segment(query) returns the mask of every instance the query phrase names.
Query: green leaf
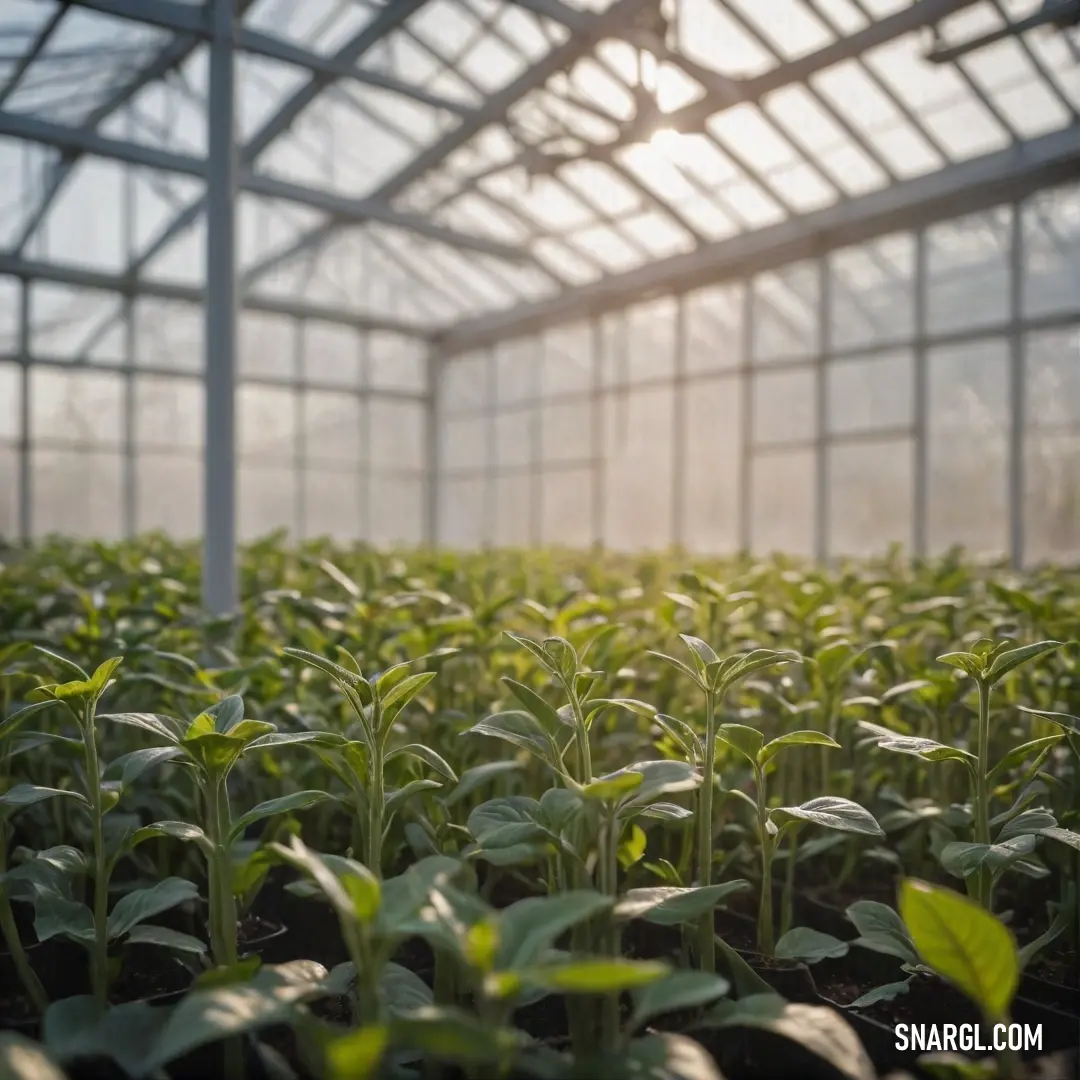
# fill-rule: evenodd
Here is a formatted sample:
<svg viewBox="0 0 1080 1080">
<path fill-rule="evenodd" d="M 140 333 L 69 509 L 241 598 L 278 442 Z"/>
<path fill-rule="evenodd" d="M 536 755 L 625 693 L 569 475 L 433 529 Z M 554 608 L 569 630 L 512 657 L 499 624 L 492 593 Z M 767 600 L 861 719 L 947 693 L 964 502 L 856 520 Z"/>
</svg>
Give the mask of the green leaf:
<svg viewBox="0 0 1080 1080">
<path fill-rule="evenodd" d="M 498 1065 L 511 1056 L 522 1043 L 523 1037 L 512 1030 L 492 1026 L 473 1014 L 454 1007 L 430 1006 L 391 1018 L 391 1041 L 394 1046 L 404 1046 L 421 1051 L 429 1057 L 442 1063 L 470 1067 Z"/>
<path fill-rule="evenodd" d="M 97 667 L 92 677 L 88 680 L 90 695 L 95 701 L 103 694 L 107 687 L 113 673 L 123 661 L 122 655 L 107 660 Z"/>
<path fill-rule="evenodd" d="M 37 651 L 76 675 L 81 680 L 85 682 L 89 682 L 90 676 L 83 668 L 73 661 L 63 656 L 56 652 L 39 645 L 35 645 L 36 652 Z"/>
<path fill-rule="evenodd" d="M 141 729 L 157 736 L 172 744 L 178 744 L 182 737 L 184 728 L 180 721 L 170 717 L 148 713 L 118 713 L 114 714 L 101 714 L 96 718 L 101 721 L 116 723 Z"/>
<path fill-rule="evenodd" d="M 537 719 L 527 713 L 516 711 L 494 714 L 475 724 L 462 734 L 477 734 L 498 738 L 530 753 L 539 758 L 555 770 L 560 771 L 560 761 L 556 745 Z"/>
<path fill-rule="evenodd" d="M 488 801 L 472 811 L 468 817 L 467 826 L 474 839 L 485 849 L 495 848 L 530 842 L 546 837 L 546 831 L 538 822 L 541 805 L 532 799 L 522 796 L 510 796 Z"/>
<path fill-rule="evenodd" d="M 913 965 L 918 963 L 919 957 L 904 921 L 896 911 L 888 905 L 873 901 L 856 901 L 845 910 L 861 936 L 854 943 L 880 953 L 897 957 L 906 963 Z"/>
<path fill-rule="evenodd" d="M 290 647 L 282 648 L 282 655 L 298 660 L 327 674 L 337 682 L 355 688 L 364 682 L 363 678 L 355 672 L 317 654 L 308 651 Z"/>
<path fill-rule="evenodd" d="M 521 770 L 520 762 L 512 760 L 486 762 L 464 771 L 456 787 L 442 802 L 448 809 L 467 798 L 482 787 L 503 777 Z"/>
<path fill-rule="evenodd" d="M 763 994 L 721 1003 L 709 1012 L 696 1026 L 718 1029 L 737 1027 L 760 1028 L 796 1043 L 825 1061 L 847 1080 L 876 1080 L 876 1071 L 854 1030 L 834 1009 L 818 1005 L 789 1003 L 774 994 Z"/>
<path fill-rule="evenodd" d="M 390 1032 L 387 1026 L 369 1025 L 329 1039 L 323 1046 L 323 1067 L 321 1073 L 322 1080 L 372 1080 L 378 1073 L 384 1055 L 389 1046 Z"/>
<path fill-rule="evenodd" d="M 300 960 L 280 965 L 264 965 L 247 981 L 194 989 L 174 1008 L 144 1064 L 144 1075 L 150 1074 L 206 1044 L 276 1024 L 286 1024 L 299 1015 L 298 1010 L 305 1002 L 323 994 L 323 984 L 328 975 L 324 967 L 311 961 Z"/>
<path fill-rule="evenodd" d="M 45 800 L 60 797 L 72 798 L 84 806 L 89 805 L 86 799 L 77 792 L 69 790 L 45 787 L 26 783 L 19 783 L 10 788 L 0 796 L 0 807 L 9 814 Z"/>
<path fill-rule="evenodd" d="M 696 671 L 682 661 L 666 654 L 650 650 L 647 654 L 660 660 L 691 679 L 703 692 L 706 688 L 703 674 Z"/>
<path fill-rule="evenodd" d="M 1054 734 L 1029 741 L 1012 748 L 994 765 L 989 774 L 989 781 L 994 784 L 1010 770 L 1032 756 L 1043 755 L 1062 738 L 1064 734 Z"/>
<path fill-rule="evenodd" d="M 823 796 L 808 801 L 796 807 L 784 807 L 773 809 L 769 814 L 769 821 L 780 827 L 792 822 L 807 822 L 839 831 L 874 837 L 883 837 L 884 833 L 871 813 L 851 800 L 833 796 Z"/>
<path fill-rule="evenodd" d="M 523 684 L 511 678 L 504 677 L 500 680 L 511 691 L 528 713 L 535 717 L 549 732 L 557 731 L 561 723 L 558 710 L 544 699 L 535 691 Z"/>
<path fill-rule="evenodd" d="M 119 779 L 122 788 L 127 789 L 133 786 L 143 773 L 159 764 L 174 760 L 182 755 L 181 749 L 173 746 L 151 747 L 133 751 L 114 759 L 105 771 L 104 778 L 109 781 Z"/>
<path fill-rule="evenodd" d="M 429 778 L 412 780 L 402 787 L 385 793 L 384 814 L 387 819 L 398 812 L 407 802 L 427 791 L 434 790 L 441 788 L 441 783 Z"/>
<path fill-rule="evenodd" d="M 1080 834 L 1074 831 L 1059 827 L 1048 827 L 1039 831 L 1041 835 L 1065 844 L 1075 850 L 1080 851 Z"/>
<path fill-rule="evenodd" d="M 657 1017 L 681 1010 L 697 1008 L 709 1004 L 726 995 L 730 988 L 728 981 L 721 976 L 704 971 L 678 970 L 670 973 L 665 977 L 633 992 L 633 1011 L 627 1023 L 628 1030 L 635 1031 Z"/>
<path fill-rule="evenodd" d="M 198 899 L 198 889 L 192 882 L 174 877 L 169 877 L 148 888 L 137 889 L 121 897 L 109 915 L 107 925 L 107 936 L 110 941 L 115 940 L 126 934 L 137 925 L 184 902 Z"/>
<path fill-rule="evenodd" d="M 909 991 L 911 978 L 903 980 L 887 983 L 872 989 L 861 995 L 846 1007 L 850 1008 L 865 1008 L 880 1003 L 891 1001 Z"/>
<path fill-rule="evenodd" d="M 186 842 L 192 842 L 198 845 L 205 855 L 210 856 L 213 852 L 213 845 L 202 829 L 184 822 L 174 821 L 161 821 L 137 830 L 128 840 L 128 847 L 132 848 L 143 841 L 157 837 L 168 837 Z"/>
<path fill-rule="evenodd" d="M 688 762 L 671 760 L 640 761 L 624 771 L 640 773 L 644 778 L 641 784 L 621 800 L 624 806 L 635 807 L 643 807 L 664 795 L 691 791 L 697 788 L 701 781 L 701 777 Z"/>
<path fill-rule="evenodd" d="M 982 664 L 978 657 L 966 652 L 953 652 L 937 656 L 937 661 L 959 669 L 975 679 L 981 677 L 982 671 Z"/>
<path fill-rule="evenodd" d="M 564 994 L 611 994 L 645 986 L 666 976 L 671 969 L 665 964 L 653 961 L 640 961 L 617 958 L 574 959 L 566 963 L 536 966 L 519 971 L 522 984 Z"/>
<path fill-rule="evenodd" d="M 289 847 L 276 843 L 267 844 L 267 849 L 287 863 L 307 874 L 315 883 L 334 909 L 343 924 L 361 923 L 366 924 L 374 920 L 381 906 L 382 894 L 378 879 L 365 867 L 354 860 L 339 856 L 324 856 L 306 847 L 298 836 L 290 836 Z"/>
<path fill-rule="evenodd" d="M 125 944 L 133 944 L 158 946 L 181 952 L 204 956 L 208 952 L 206 944 L 191 935 L 165 927 L 143 924 L 134 927 L 128 934 Z"/>
<path fill-rule="evenodd" d="M 972 768 L 976 758 L 967 751 L 945 745 L 928 738 L 902 735 L 867 721 L 860 721 L 857 727 L 877 737 L 876 745 L 882 749 L 916 756 L 928 761 L 956 760 Z"/>
<path fill-rule="evenodd" d="M 767 743 L 762 747 L 758 754 L 757 760 L 762 767 L 783 748 L 798 745 L 814 745 L 840 749 L 840 745 L 831 738 L 827 734 L 813 730 L 800 730 L 781 735 Z"/>
<path fill-rule="evenodd" d="M 383 718 L 383 730 L 386 730 L 403 709 L 420 694 L 427 685 L 435 679 L 437 672 L 423 672 L 410 675 L 394 686 L 382 700 Z"/>
<path fill-rule="evenodd" d="M 66 1075 L 55 1060 L 44 1048 L 29 1038 L 15 1032 L 0 1032 L 0 1079 L 5 1080 L 67 1080 Z"/>
<path fill-rule="evenodd" d="M 730 746 L 753 764 L 757 764 L 764 741 L 763 735 L 755 729 L 745 725 L 728 723 L 719 726 L 717 730 L 717 737 L 726 744 Z"/>
<path fill-rule="evenodd" d="M 507 631 L 505 635 L 516 644 L 530 653 L 541 665 L 544 669 L 554 675 L 558 675 L 559 671 L 556 663 L 539 644 L 528 638 Z"/>
<path fill-rule="evenodd" d="M 712 1054 L 692 1039 L 684 1035 L 657 1032 L 634 1040 L 615 1051 L 587 1057 L 575 1063 L 573 1070 L 566 1080 L 577 1080 L 587 1076 L 591 1080 L 625 1080 L 629 1077 L 646 1077 L 650 1080 L 723 1080 Z M 537 1072 L 536 1077 L 545 1077 L 550 1074 Z M 550 1075 L 553 1080 L 558 1075 L 553 1069 Z"/>
<path fill-rule="evenodd" d="M 923 961 L 974 1001 L 990 1021 L 996 1022 L 1006 1017 L 1018 984 L 1020 971 L 1015 942 L 1007 927 L 979 905 L 955 892 L 913 879 L 904 879 L 900 892 L 900 912 Z"/>
<path fill-rule="evenodd" d="M 643 829 L 636 824 L 632 824 L 628 833 L 619 844 L 617 852 L 617 861 L 624 870 L 628 870 L 643 858 L 647 847 L 647 838 Z M 683 808 L 675 808 L 679 811 Z"/>
<path fill-rule="evenodd" d="M 133 1002 L 111 1007 L 103 1013 L 91 996 L 77 996 L 59 1000 L 50 1005 L 43 1018 L 43 1040 L 50 1052 L 63 1062 L 89 1063 L 97 1059 L 113 1062 L 119 1067 L 108 1071 L 138 1078 L 145 1075 L 145 1060 L 163 1027 L 168 1014 L 168 1009 L 156 1009 L 145 1002 Z"/>
<path fill-rule="evenodd" d="M 625 769 L 605 776 L 591 782 L 584 787 L 581 792 L 582 797 L 595 801 L 608 802 L 613 802 L 634 791 L 641 787 L 645 778 L 641 772 L 630 769 Z"/>
<path fill-rule="evenodd" d="M 333 732 L 323 731 L 281 732 L 274 731 L 257 737 L 248 742 L 244 749 L 244 753 L 249 753 L 255 750 L 273 748 L 292 745 L 310 745 L 321 748 L 326 747 L 340 748 L 346 744 L 345 738 L 341 735 Z"/>
<path fill-rule="evenodd" d="M 1057 712 L 1033 709 L 1028 707 L 1018 705 L 1016 707 L 1019 711 L 1051 721 L 1059 726 L 1075 735 L 1080 736 L 1080 718 L 1063 712 Z"/>
<path fill-rule="evenodd" d="M 698 672 L 699 677 L 704 680 L 707 666 L 712 663 L 716 663 L 719 659 L 716 653 L 706 642 L 699 638 L 690 635 L 680 634 L 680 638 L 690 651 L 692 659 Z"/>
<path fill-rule="evenodd" d="M 318 790 L 304 790 L 269 800 L 259 804 L 233 822 L 229 836 L 230 843 L 241 837 L 250 825 L 266 818 L 306 809 L 314 805 L 332 799 L 328 793 Z"/>
<path fill-rule="evenodd" d="M 1053 640 L 1047 640 L 1001 652 L 996 655 L 986 675 L 988 682 L 992 684 L 998 682 L 1006 675 L 1017 668 L 1041 656 L 1065 646 L 1065 642 Z"/>
<path fill-rule="evenodd" d="M 434 995 L 432 990 L 422 978 L 409 969 L 393 962 L 389 962 L 383 967 L 379 981 L 379 991 L 381 999 L 391 1013 L 400 1014 L 434 1004 Z"/>
<path fill-rule="evenodd" d="M 714 885 L 684 888 L 665 886 L 629 889 L 619 899 L 615 908 L 615 917 L 622 920 L 643 919 L 655 925 L 670 926 L 692 924 L 724 902 L 727 897 L 737 892 L 750 890 L 750 883 L 742 878 Z"/>
<path fill-rule="evenodd" d="M 989 845 L 976 843 L 955 842 L 947 843 L 938 855 L 944 870 L 957 877 L 965 878 L 985 867 L 993 874 L 998 874 L 1011 864 L 1031 854 L 1035 846 L 1035 837 L 1031 835 L 1021 835 L 1005 841 Z"/>
<path fill-rule="evenodd" d="M 997 1064 L 991 1059 L 974 1060 L 956 1052 L 936 1052 L 922 1055 L 918 1058 L 918 1065 L 921 1072 L 933 1080 L 999 1080 L 1000 1075 Z"/>
<path fill-rule="evenodd" d="M 21 726 L 30 718 L 40 712 L 54 707 L 58 703 L 52 699 L 38 701 L 27 705 L 6 717 L 0 723 L 0 742 L 14 735 Z"/>
<path fill-rule="evenodd" d="M 38 942 L 61 936 L 83 943 L 91 943 L 95 939 L 93 913 L 85 903 L 72 900 L 52 892 L 45 892 L 36 896 L 34 901 L 35 913 L 34 929 Z"/>
<path fill-rule="evenodd" d="M 386 755 L 385 761 L 388 762 L 399 756 L 411 757 L 424 763 L 451 782 L 457 784 L 458 778 L 452 768 L 438 753 L 423 744 L 409 744 L 393 750 Z"/>
<path fill-rule="evenodd" d="M 557 939 L 568 930 L 580 923 L 594 917 L 612 906 L 612 899 L 590 890 L 572 890 L 551 896 L 527 898 L 516 902 L 501 912 L 498 919 L 499 941 L 496 962 L 500 969 L 523 968 L 535 963 L 545 951 L 553 947 Z"/>
<path fill-rule="evenodd" d="M 808 927 L 796 927 L 786 933 L 776 942 L 775 955 L 777 959 L 794 960 L 812 964 L 821 960 L 846 956 L 849 950 L 849 943 Z"/>
</svg>

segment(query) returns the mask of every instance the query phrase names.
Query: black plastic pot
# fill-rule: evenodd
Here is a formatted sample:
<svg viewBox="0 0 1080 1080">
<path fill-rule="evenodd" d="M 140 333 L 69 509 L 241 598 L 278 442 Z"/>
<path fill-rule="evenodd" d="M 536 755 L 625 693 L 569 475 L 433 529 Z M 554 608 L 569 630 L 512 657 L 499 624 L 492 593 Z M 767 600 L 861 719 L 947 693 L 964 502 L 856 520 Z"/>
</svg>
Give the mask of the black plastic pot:
<svg viewBox="0 0 1080 1080">
<path fill-rule="evenodd" d="M 294 958 L 289 943 L 289 927 L 283 924 L 269 925 L 261 932 L 249 938 L 242 939 L 239 943 L 239 949 L 242 955 L 258 954 L 264 963 L 281 963 Z M 269 920 L 263 919 L 262 923 L 269 923 Z"/>
<path fill-rule="evenodd" d="M 1080 1018 L 1080 988 L 1070 987 L 1044 980 L 1028 975 L 1022 975 L 1018 995 L 1028 1001 L 1045 1006 Z"/>
</svg>

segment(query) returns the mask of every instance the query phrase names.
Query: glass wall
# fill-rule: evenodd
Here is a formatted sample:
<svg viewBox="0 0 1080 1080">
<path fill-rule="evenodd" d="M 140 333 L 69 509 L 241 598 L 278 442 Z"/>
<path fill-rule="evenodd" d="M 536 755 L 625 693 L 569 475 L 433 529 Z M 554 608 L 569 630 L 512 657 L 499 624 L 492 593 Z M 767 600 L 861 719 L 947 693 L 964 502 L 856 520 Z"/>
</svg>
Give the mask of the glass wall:
<svg viewBox="0 0 1080 1080">
<path fill-rule="evenodd" d="M 893 542 L 932 554 L 958 543 L 987 558 L 1016 554 L 1025 561 L 1080 558 L 1080 187 L 1044 191 L 1026 202 L 895 235 L 756 276 L 663 298 L 442 362 L 436 392 L 440 430 L 437 540 L 452 546 L 531 543 L 606 546 L 625 551 L 678 545 L 701 553 L 747 549 L 823 556 L 882 552 Z"/>
<path fill-rule="evenodd" d="M 0 278 L 0 535 L 11 538 L 52 533 L 107 538 L 160 529 L 182 539 L 202 532 L 204 417 L 202 308 L 192 303 L 146 298 L 128 302 L 112 293 L 42 283 Z M 329 535 L 344 540 L 362 538 L 381 544 L 421 542 L 425 527 L 428 413 L 426 346 L 390 332 L 361 332 L 352 326 L 244 310 L 239 321 L 237 415 L 239 536 L 246 540 L 283 528 L 295 538 Z M 27 317 L 25 342 L 20 327 L 24 304 Z"/>
</svg>

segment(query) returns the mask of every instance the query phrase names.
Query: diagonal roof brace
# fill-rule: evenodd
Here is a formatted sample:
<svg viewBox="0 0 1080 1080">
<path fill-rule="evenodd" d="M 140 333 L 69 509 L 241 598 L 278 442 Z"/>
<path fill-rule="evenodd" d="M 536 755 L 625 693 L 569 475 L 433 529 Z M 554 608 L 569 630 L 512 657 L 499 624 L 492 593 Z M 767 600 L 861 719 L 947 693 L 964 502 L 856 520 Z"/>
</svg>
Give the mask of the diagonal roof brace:
<svg viewBox="0 0 1080 1080">
<path fill-rule="evenodd" d="M 394 209 L 385 198 L 354 199 L 332 192 L 311 188 L 248 169 L 240 173 L 239 186 L 251 193 L 311 207 L 332 215 L 339 220 L 353 222 L 376 221 L 406 230 L 453 247 L 466 249 L 513 262 L 528 261 L 530 257 L 524 248 L 469 234 L 436 223 L 420 215 Z M 68 152 L 75 151 L 125 163 L 205 179 L 207 171 L 205 160 L 196 156 L 105 136 L 93 130 L 62 125 L 27 115 L 0 110 L 0 135 L 22 139 Z"/>
</svg>

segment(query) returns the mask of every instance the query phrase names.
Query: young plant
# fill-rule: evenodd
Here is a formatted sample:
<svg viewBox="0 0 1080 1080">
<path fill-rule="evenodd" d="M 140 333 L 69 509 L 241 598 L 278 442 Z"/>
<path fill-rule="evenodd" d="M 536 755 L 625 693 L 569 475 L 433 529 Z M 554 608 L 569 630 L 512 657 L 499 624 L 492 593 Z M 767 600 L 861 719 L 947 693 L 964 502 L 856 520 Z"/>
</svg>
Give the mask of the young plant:
<svg viewBox="0 0 1080 1080">
<path fill-rule="evenodd" d="M 737 792 L 755 811 L 761 855 L 761 880 L 757 935 L 758 947 L 767 957 L 774 953 L 774 933 L 772 881 L 772 863 L 785 835 L 793 835 L 806 823 L 864 836 L 881 837 L 885 834 L 869 812 L 853 801 L 833 796 L 814 798 L 797 806 L 769 809 L 766 781 L 767 767 L 781 750 L 795 745 L 810 745 L 838 748 L 838 744 L 822 732 L 808 730 L 786 733 L 766 743 L 762 734 L 754 728 L 739 724 L 722 724 L 717 731 L 718 738 L 750 762 L 753 771 L 755 794 L 753 798 L 741 791 Z"/>
<path fill-rule="evenodd" d="M 285 648 L 283 654 L 330 675 L 355 712 L 360 738 L 346 741 L 332 751 L 321 755 L 328 766 L 348 788 L 353 799 L 357 824 L 363 823 L 361 844 L 354 844 L 354 854 L 359 854 L 362 845 L 365 864 L 379 878 L 382 873 L 384 838 L 395 814 L 413 797 L 441 785 L 437 780 L 415 779 L 396 791 L 387 791 L 386 784 L 387 765 L 396 758 L 412 757 L 452 782 L 456 782 L 456 774 L 441 756 L 427 746 L 415 743 L 390 750 L 389 744 L 395 721 L 400 713 L 437 675 L 432 671 L 409 674 L 410 666 L 430 658 L 447 656 L 456 651 L 448 649 L 393 666 L 371 680 L 364 677 L 355 658 L 344 649 L 339 649 L 340 657 L 347 666 L 339 665 L 316 654 L 295 648 Z"/>
<path fill-rule="evenodd" d="M 690 652 L 693 668 L 676 658 L 660 653 L 652 654 L 688 676 L 705 697 L 706 711 L 704 737 L 700 738 L 687 726 L 666 717 L 658 719 L 664 727 L 691 755 L 691 760 L 701 757 L 703 778 L 698 801 L 697 846 L 697 882 L 700 887 L 708 887 L 712 880 L 714 821 L 713 805 L 717 720 L 728 692 L 742 679 L 769 668 L 798 661 L 798 653 L 759 649 L 731 656 L 722 661 L 710 646 L 700 639 L 686 635 L 680 635 Z M 715 939 L 712 912 L 702 918 L 699 928 L 699 961 L 704 971 L 715 971 Z"/>
<path fill-rule="evenodd" d="M 974 796 L 972 809 L 974 844 L 947 845 L 942 854 L 945 868 L 969 879 L 969 890 L 983 907 L 990 910 L 994 881 L 1005 868 L 1030 853 L 1034 845 L 1034 829 L 1020 833 L 1012 819 L 1021 815 L 1027 805 L 1018 803 L 1012 812 L 991 821 L 991 795 L 993 780 L 1030 757 L 1045 758 L 1061 734 L 1040 738 L 1013 748 L 993 767 L 990 763 L 990 700 L 993 687 L 1017 668 L 1066 644 L 1050 640 L 1025 646 L 1009 648 L 1014 642 L 980 639 L 969 652 L 954 652 L 938 656 L 938 660 L 959 669 L 975 681 L 978 694 L 976 733 L 977 754 L 924 737 L 901 735 L 865 721 L 858 725 L 871 735 L 880 748 L 916 756 L 928 761 L 960 761 L 970 776 Z M 995 843 L 991 839 L 992 823 L 1003 826 Z"/>
<path fill-rule="evenodd" d="M 212 958 L 217 966 L 233 967 L 238 961 L 236 889 L 235 871 L 238 848 L 248 827 L 264 819 L 304 809 L 331 798 L 321 790 L 305 790 L 264 801 L 235 819 L 232 815 L 228 785 L 230 774 L 244 755 L 255 751 L 296 744 L 329 745 L 341 738 L 326 732 L 281 733 L 271 723 L 244 718 L 244 701 L 238 696 L 229 696 L 188 722 L 147 712 L 109 714 L 102 719 L 147 731 L 165 741 L 165 746 L 142 749 L 128 756 L 125 772 L 140 771 L 151 763 L 171 761 L 193 768 L 203 810 L 201 826 L 179 821 L 162 821 L 140 828 L 128 837 L 122 849 L 127 852 L 148 839 L 165 836 L 196 844 L 206 859 L 209 900 L 209 923 Z"/>
<path fill-rule="evenodd" d="M 1012 1001 L 1019 984 L 1021 965 L 1015 941 L 1007 927 L 981 906 L 953 891 L 912 879 L 905 879 L 901 884 L 899 903 L 900 915 L 923 962 L 972 1000 L 990 1025 L 1007 1024 Z M 1015 1052 L 1005 1049 L 997 1053 L 997 1075 L 1003 1080 L 1009 1080 L 1018 1066 Z"/>
</svg>

